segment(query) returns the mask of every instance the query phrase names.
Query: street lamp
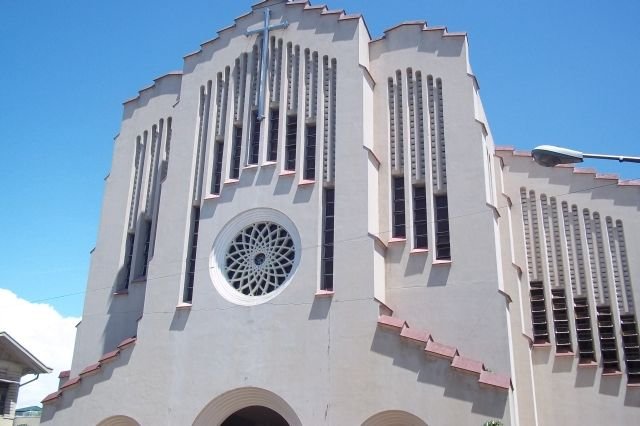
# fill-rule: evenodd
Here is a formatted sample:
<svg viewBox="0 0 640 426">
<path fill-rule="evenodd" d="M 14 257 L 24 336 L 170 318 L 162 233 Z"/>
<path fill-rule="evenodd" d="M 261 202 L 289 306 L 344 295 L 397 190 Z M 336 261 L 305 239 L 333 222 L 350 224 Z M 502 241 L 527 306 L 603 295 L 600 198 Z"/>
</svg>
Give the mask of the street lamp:
<svg viewBox="0 0 640 426">
<path fill-rule="evenodd" d="M 640 157 L 636 157 L 616 155 L 591 154 L 560 147 L 548 145 L 542 145 L 533 149 L 532 154 L 535 161 L 539 164 L 546 167 L 552 167 L 561 164 L 570 164 L 583 162 L 583 158 L 589 158 L 611 160 L 615 160 L 619 162 L 629 162 L 640 163 Z"/>
</svg>

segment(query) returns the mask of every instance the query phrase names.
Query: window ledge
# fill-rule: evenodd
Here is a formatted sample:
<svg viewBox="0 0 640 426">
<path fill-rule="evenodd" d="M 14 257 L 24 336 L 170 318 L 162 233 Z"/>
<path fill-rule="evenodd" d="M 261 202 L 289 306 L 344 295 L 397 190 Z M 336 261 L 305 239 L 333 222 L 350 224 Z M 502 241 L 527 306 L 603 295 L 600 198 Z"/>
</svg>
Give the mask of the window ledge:
<svg viewBox="0 0 640 426">
<path fill-rule="evenodd" d="M 612 371 L 610 372 L 604 372 L 603 371 L 602 376 L 610 377 L 614 377 L 621 376 L 624 374 L 620 371 Z"/>
<path fill-rule="evenodd" d="M 565 357 L 563 358 L 575 357 L 575 353 L 573 352 L 556 352 L 555 357 L 561 358 Z"/>
<path fill-rule="evenodd" d="M 258 164 L 250 164 L 243 166 L 243 169 L 254 169 L 259 167 Z"/>
<path fill-rule="evenodd" d="M 122 289 L 124 290 L 119 290 L 114 292 L 113 295 L 115 296 L 128 295 L 128 289 Z"/>
<path fill-rule="evenodd" d="M 388 244 L 398 243 L 402 243 L 406 242 L 406 238 L 395 237 L 388 240 Z"/>
<path fill-rule="evenodd" d="M 231 178 L 232 179 L 228 179 L 223 182 L 223 184 L 231 184 L 238 183 L 239 181 L 239 179 L 235 179 Z"/>
<path fill-rule="evenodd" d="M 336 293 L 332 290 L 319 290 L 315 293 L 315 297 L 318 298 L 331 298 Z"/>
<path fill-rule="evenodd" d="M 535 343 L 531 346 L 535 349 L 538 348 L 550 348 L 552 347 L 551 343 L 547 342 L 543 343 Z"/>
<path fill-rule="evenodd" d="M 453 261 L 451 260 L 434 260 L 432 263 L 432 265 L 449 265 L 453 263 Z"/>
<path fill-rule="evenodd" d="M 179 303 L 176 307 L 177 310 L 189 310 L 192 308 L 192 304 L 190 303 L 182 302 L 184 303 Z"/>
<path fill-rule="evenodd" d="M 410 254 L 424 254 L 429 253 L 429 249 L 421 248 L 415 248 L 410 251 Z"/>
<path fill-rule="evenodd" d="M 277 165 L 277 161 L 267 161 L 263 163 L 262 162 L 262 166 L 272 166 Z"/>
<path fill-rule="evenodd" d="M 139 284 L 146 283 L 147 279 L 147 276 L 142 276 L 134 279 L 129 283 L 132 284 Z"/>
<path fill-rule="evenodd" d="M 627 386 L 629 388 L 640 388 L 640 383 L 628 383 Z"/>
<path fill-rule="evenodd" d="M 209 194 L 204 197 L 204 200 L 214 200 L 220 198 L 220 195 L 218 194 Z"/>
<path fill-rule="evenodd" d="M 589 361 L 591 362 L 582 362 L 584 363 L 579 362 L 578 364 L 578 368 L 598 368 L 598 363 L 594 361 Z"/>
<path fill-rule="evenodd" d="M 300 181 L 298 185 L 301 186 L 311 185 L 315 184 L 316 181 L 314 180 L 305 180 L 307 179 Z"/>
<path fill-rule="evenodd" d="M 296 174 L 295 170 L 284 170 L 279 173 L 280 176 L 291 176 Z"/>
</svg>

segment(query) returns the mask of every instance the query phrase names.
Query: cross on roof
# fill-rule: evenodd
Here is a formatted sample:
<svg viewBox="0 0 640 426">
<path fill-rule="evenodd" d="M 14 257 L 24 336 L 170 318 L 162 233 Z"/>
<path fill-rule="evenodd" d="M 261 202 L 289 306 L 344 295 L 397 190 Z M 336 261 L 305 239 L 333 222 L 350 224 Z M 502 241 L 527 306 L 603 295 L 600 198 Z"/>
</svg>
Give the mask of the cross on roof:
<svg viewBox="0 0 640 426">
<path fill-rule="evenodd" d="M 281 24 L 270 25 L 270 9 L 266 8 L 264 11 L 264 27 L 247 31 L 245 35 L 249 36 L 255 34 L 262 34 L 262 49 L 260 69 L 261 73 L 259 86 L 258 115 L 258 120 L 263 120 L 265 117 L 265 102 L 266 100 L 265 91 L 267 75 L 268 51 L 269 32 L 272 30 L 280 29 L 288 27 L 288 23 L 286 20 L 280 23 Z"/>
</svg>

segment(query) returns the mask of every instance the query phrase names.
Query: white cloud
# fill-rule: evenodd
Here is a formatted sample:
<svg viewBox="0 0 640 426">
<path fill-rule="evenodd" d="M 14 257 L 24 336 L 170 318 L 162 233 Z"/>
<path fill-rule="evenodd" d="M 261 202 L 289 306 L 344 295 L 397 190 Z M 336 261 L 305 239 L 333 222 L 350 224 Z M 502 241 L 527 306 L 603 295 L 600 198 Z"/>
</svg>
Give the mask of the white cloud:
<svg viewBox="0 0 640 426">
<path fill-rule="evenodd" d="M 20 388 L 17 408 L 39 404 L 44 397 L 58 389 L 58 374 L 63 370 L 69 370 L 71 363 L 76 331 L 75 325 L 79 322 L 80 318 L 72 317 L 64 317 L 50 305 L 41 303 L 32 303 L 19 297 L 7 289 L 0 289 L 0 331 L 6 331 L 19 343 L 46 365 L 53 369 L 52 373 L 40 375 L 38 380 Z M 23 378 L 23 382 L 34 377 L 30 375 Z"/>
</svg>

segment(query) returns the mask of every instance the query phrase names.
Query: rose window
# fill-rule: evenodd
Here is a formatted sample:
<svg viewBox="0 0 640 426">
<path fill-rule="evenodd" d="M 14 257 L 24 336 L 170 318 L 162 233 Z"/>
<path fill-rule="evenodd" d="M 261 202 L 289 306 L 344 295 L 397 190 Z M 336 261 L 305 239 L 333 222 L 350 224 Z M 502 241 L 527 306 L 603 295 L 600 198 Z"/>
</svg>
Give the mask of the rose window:
<svg viewBox="0 0 640 426">
<path fill-rule="evenodd" d="M 258 222 L 246 226 L 239 231 L 229 244 L 224 260 L 226 278 L 234 289 L 246 296 L 261 296 L 271 293 L 285 283 L 294 267 L 295 255 L 295 244 L 289 232 L 281 226 L 272 222 Z"/>
</svg>

